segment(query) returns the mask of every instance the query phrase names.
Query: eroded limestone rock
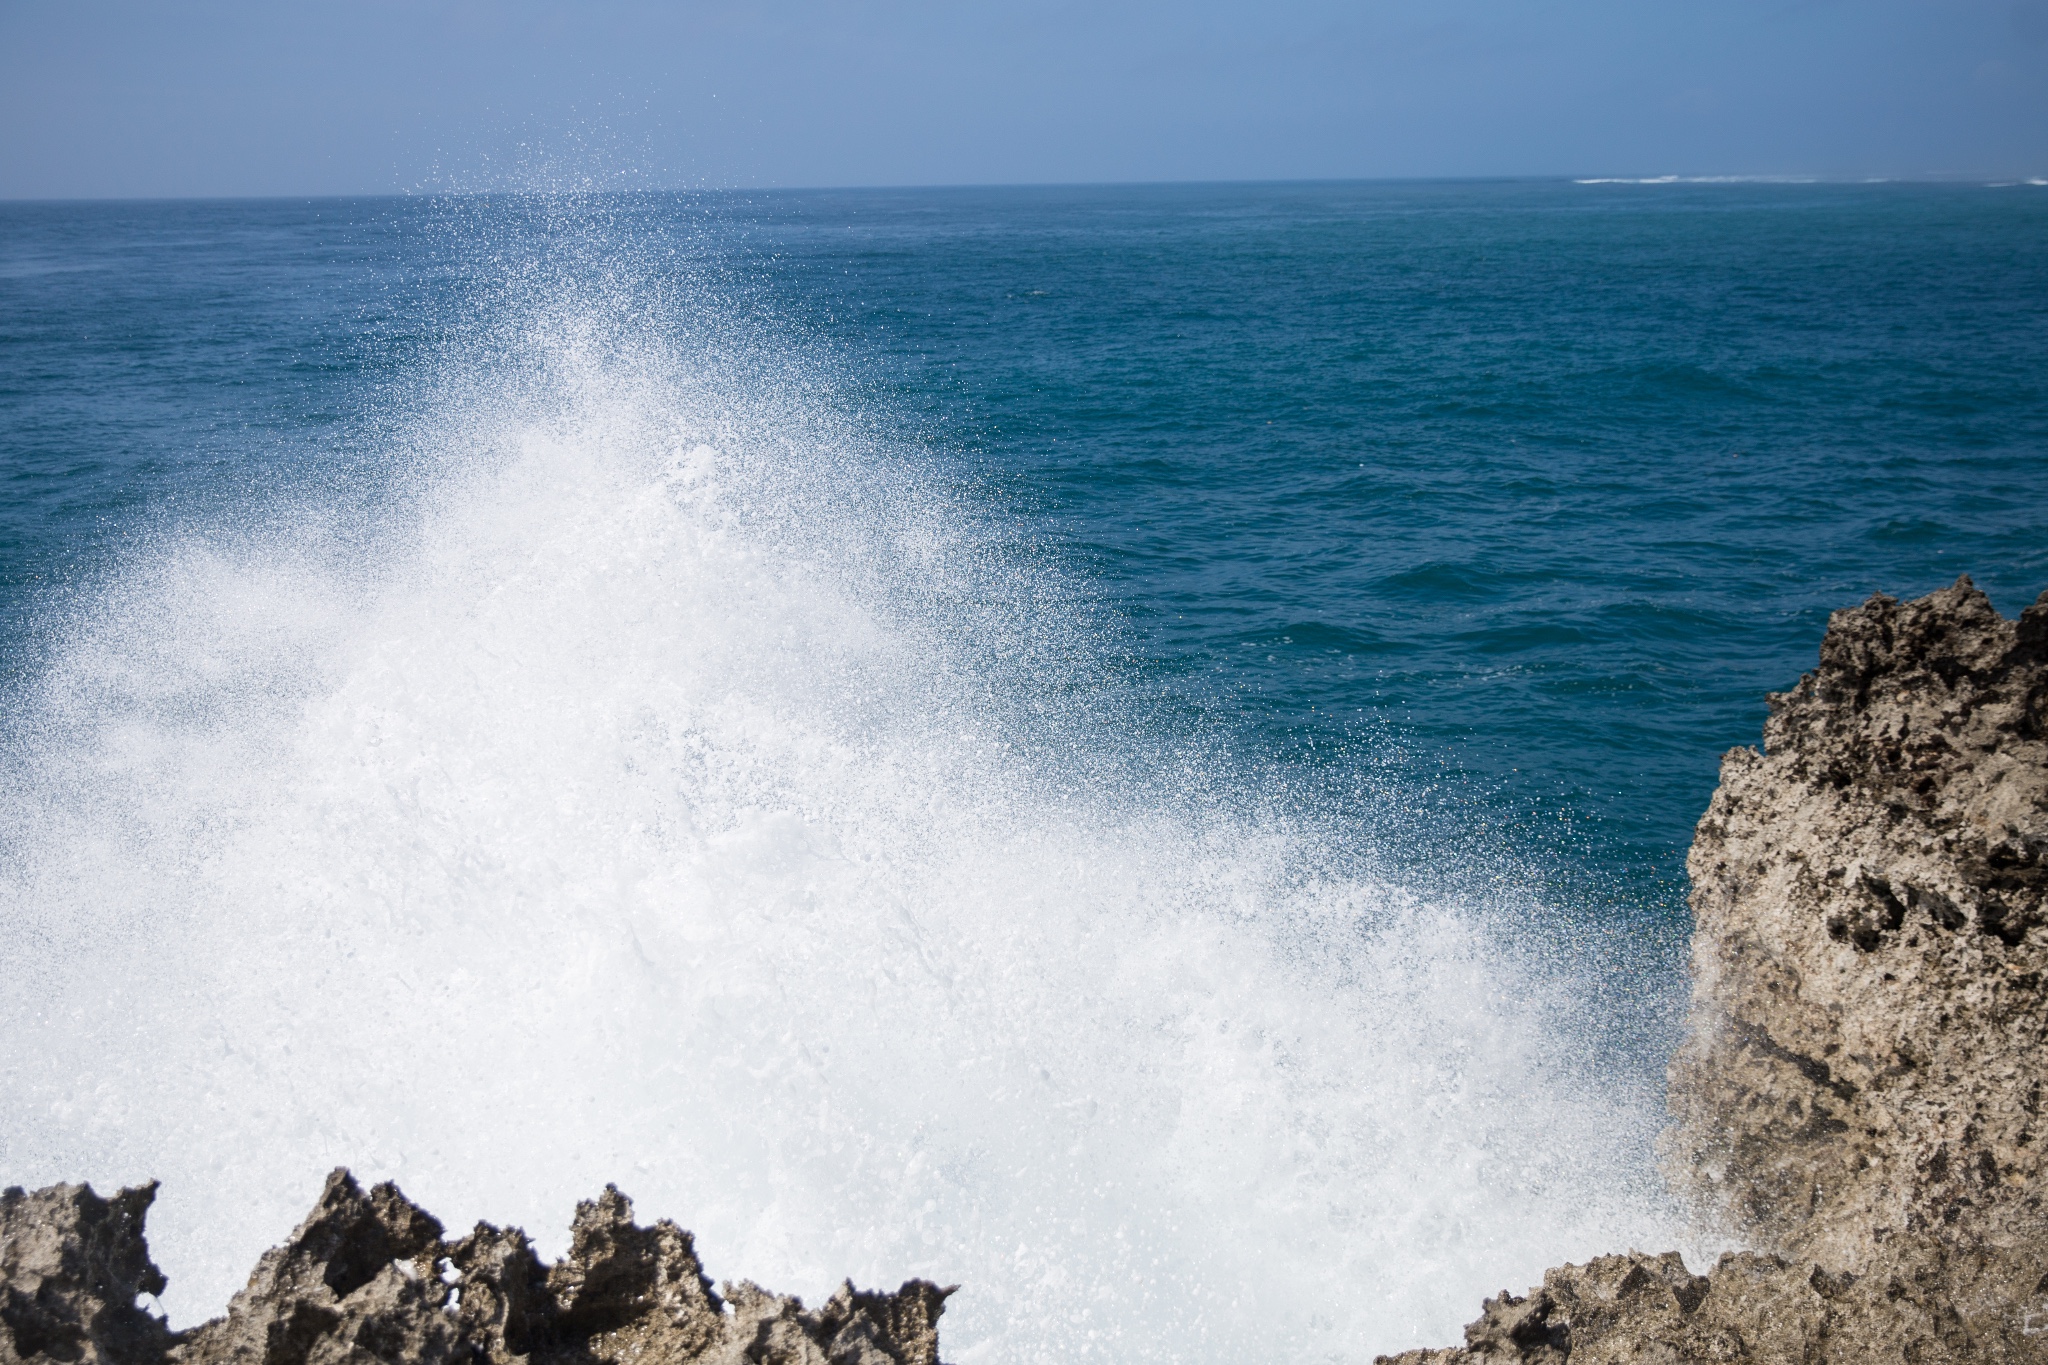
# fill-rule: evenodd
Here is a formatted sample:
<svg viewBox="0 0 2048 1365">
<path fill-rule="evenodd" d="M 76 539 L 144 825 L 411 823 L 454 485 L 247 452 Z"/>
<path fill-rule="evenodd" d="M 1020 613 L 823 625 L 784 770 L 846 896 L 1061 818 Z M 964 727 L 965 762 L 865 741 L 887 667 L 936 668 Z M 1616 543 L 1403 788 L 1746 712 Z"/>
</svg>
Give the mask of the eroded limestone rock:
<svg viewBox="0 0 2048 1365">
<path fill-rule="evenodd" d="M 2048 909 L 2048 596 L 2009 623 L 1966 581 L 1907 605 L 1883 597 L 1833 617 L 1817 670 L 1773 700 L 1765 751 L 1733 750 L 1692 849 L 1695 995 L 1691 1034 L 1671 1067 L 1675 1177 L 1769 1248 L 1858 1272 L 1886 1260 L 1897 1237 L 1940 1229 L 1949 1245 L 2009 1247 L 2042 1241 L 2040 1090 L 2048 1051 Z"/>
<path fill-rule="evenodd" d="M 0 1194 L 0 1365 L 42 1361 L 103 1365 L 564 1365 L 938 1365 L 936 1324 L 950 1290 L 914 1279 L 893 1294 L 860 1292 L 846 1284 L 818 1310 L 746 1282 L 719 1295 L 702 1271 L 690 1234 L 665 1219 L 646 1229 L 633 1222 L 631 1202 L 614 1187 L 577 1207 L 569 1256 L 550 1268 L 541 1265 L 522 1231 L 482 1224 L 452 1244 L 439 1223 L 387 1183 L 364 1191 L 345 1169 L 331 1174 L 313 1210 L 284 1245 L 267 1252 L 224 1316 L 180 1334 L 135 1306 L 136 1294 L 161 1292 L 165 1279 L 149 1259 L 142 1226 L 154 1185 L 103 1200 L 81 1185 Z"/>
</svg>

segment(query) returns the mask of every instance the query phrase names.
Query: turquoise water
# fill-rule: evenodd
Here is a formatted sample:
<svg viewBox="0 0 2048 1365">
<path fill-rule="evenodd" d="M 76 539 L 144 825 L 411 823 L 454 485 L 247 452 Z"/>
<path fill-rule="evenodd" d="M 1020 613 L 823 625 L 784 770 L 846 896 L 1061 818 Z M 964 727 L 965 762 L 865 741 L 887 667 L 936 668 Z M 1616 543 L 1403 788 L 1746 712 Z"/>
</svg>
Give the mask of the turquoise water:
<svg viewBox="0 0 2048 1365">
<path fill-rule="evenodd" d="M 714 1270 L 816 1292 L 845 1274 L 968 1281 L 948 1320 L 949 1359 L 1239 1359 L 1284 1320 L 1292 1353 L 1339 1360 L 1452 1339 L 1479 1299 L 1564 1257 L 1695 1237 L 1659 1196 L 1649 1154 L 1683 994 L 1683 855 L 1724 749 L 1758 739 L 1764 698 L 1810 666 L 1830 609 L 1972 577 L 2011 615 L 2048 584 L 2048 191 L 2029 186 L 1490 183 L 851 191 L 733 196 L 0 206 L 0 675 L 7 692 L 3 966 L 18 985 L 0 1007 L 14 1108 L 0 1126 L 6 1180 L 166 1178 L 158 1240 L 179 1321 L 209 1313 L 335 1160 L 398 1179 L 451 1221 L 517 1218 L 542 1234 L 607 1178 L 697 1228 Z"/>
</svg>

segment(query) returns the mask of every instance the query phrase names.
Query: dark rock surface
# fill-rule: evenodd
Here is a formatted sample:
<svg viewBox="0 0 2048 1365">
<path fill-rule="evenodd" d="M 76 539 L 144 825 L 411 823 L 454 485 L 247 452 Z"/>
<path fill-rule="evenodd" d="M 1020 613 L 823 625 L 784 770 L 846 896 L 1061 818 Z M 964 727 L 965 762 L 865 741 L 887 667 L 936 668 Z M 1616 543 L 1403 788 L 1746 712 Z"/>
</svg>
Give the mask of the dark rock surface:
<svg viewBox="0 0 2048 1365">
<path fill-rule="evenodd" d="M 155 1184 L 123 1191 L 110 1200 L 99 1197 L 88 1186 L 60 1184 L 28 1194 L 16 1187 L 0 1191 L 0 1365 L 38 1358 L 88 1364 L 162 1359 L 171 1339 L 159 1320 L 136 1306 L 137 1295 L 161 1293 L 166 1281 L 148 1256 L 142 1233 L 146 1212 L 156 1194 Z"/>
<path fill-rule="evenodd" d="M 1705 1275 L 1689 1274 L 1676 1254 L 1610 1256 L 1549 1271 L 1541 1288 L 1488 1301 L 1462 1348 L 1406 1353 L 1399 1362 L 2048 1362 L 2048 1217 L 2043 1217 L 2042 1094 L 2048 1047 L 2048 592 L 2012 623 L 1967 580 L 1909 604 L 1881 596 L 1832 616 L 1817 669 L 1772 702 L 1765 751 L 1732 750 L 1691 852 L 1694 995 L 1688 1038 L 1670 1067 L 1669 1176 L 1703 1213 L 1758 1250 L 1727 1255 Z"/>
<path fill-rule="evenodd" d="M 817 1310 L 745 1282 L 716 1294 L 694 1254 L 691 1235 L 665 1219 L 646 1229 L 634 1224 L 630 1201 L 613 1187 L 577 1208 L 568 1258 L 542 1267 L 522 1231 L 481 1224 L 460 1241 L 448 1242 L 440 1224 L 387 1183 L 365 1192 L 344 1169 L 331 1174 L 314 1209 L 284 1245 L 267 1252 L 224 1316 L 179 1334 L 134 1305 L 138 1293 L 160 1293 L 166 1281 L 149 1259 L 142 1228 L 154 1185 L 102 1199 L 82 1185 L 0 1194 L 0 1365 L 34 1360 L 104 1365 L 373 1365 L 377 1362 L 462 1362 L 466 1365 L 585 1365 L 632 1361 L 653 1365 L 938 1365 L 936 1324 L 950 1290 L 913 1280 L 891 1295 L 842 1288 Z"/>
</svg>

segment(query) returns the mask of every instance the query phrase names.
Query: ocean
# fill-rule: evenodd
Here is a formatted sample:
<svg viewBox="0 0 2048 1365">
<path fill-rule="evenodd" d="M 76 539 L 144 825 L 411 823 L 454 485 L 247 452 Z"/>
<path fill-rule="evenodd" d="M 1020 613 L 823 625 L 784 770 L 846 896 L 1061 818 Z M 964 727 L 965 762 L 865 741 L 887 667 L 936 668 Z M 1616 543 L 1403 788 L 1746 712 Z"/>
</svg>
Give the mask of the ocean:
<svg viewBox="0 0 2048 1365">
<path fill-rule="evenodd" d="M 1669 1205 L 1654 1171 L 1663 1072 L 1687 999 L 1684 854 L 1726 748 L 1758 742 L 1767 694 L 1811 667 L 1830 609 L 1973 578 L 2011 616 L 2048 585 L 2048 191 L 2033 185 L 1496 182 L 1149 186 L 0 205 L 0 973 L 0 1183 L 166 1181 L 151 1222 L 174 1324 L 213 1314 L 337 1164 L 392 1179 L 451 1224 L 516 1221 L 558 1252 L 573 1202 L 610 1182 L 695 1231 L 711 1272 L 809 1294 L 920 1275 L 962 1285 L 943 1327 L 950 1361 L 1351 1359 L 1455 1339 L 1482 1297 L 1598 1252 L 1723 1244 Z"/>
</svg>

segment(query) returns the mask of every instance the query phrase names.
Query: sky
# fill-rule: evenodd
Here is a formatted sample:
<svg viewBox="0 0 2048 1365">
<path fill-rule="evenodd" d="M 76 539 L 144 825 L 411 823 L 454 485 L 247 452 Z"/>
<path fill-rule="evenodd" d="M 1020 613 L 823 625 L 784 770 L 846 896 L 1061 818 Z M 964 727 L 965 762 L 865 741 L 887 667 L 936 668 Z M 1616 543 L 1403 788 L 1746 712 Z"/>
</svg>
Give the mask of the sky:
<svg viewBox="0 0 2048 1365">
<path fill-rule="evenodd" d="M 264 0 L 0 0 L 0 198 L 368 194 L 592 183 L 672 188 L 1562 175 L 2048 176 L 2048 0 L 1032 0 L 980 5 L 936 0 L 532 3 L 519 0 Z"/>
</svg>

